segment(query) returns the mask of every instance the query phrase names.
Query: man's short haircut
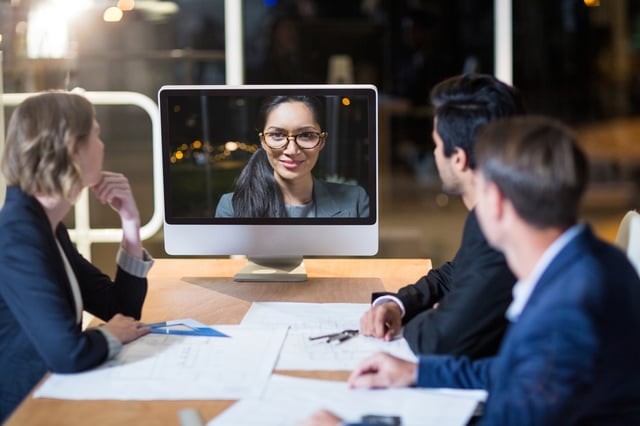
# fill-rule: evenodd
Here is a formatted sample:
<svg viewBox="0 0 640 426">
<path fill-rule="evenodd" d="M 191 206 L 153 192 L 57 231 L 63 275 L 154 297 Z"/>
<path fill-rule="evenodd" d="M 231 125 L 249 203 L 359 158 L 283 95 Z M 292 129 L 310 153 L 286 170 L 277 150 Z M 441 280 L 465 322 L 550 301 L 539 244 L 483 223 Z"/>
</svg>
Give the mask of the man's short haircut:
<svg viewBox="0 0 640 426">
<path fill-rule="evenodd" d="M 437 119 L 437 131 L 444 144 L 444 155 L 449 158 L 458 147 L 466 152 L 470 168 L 475 169 L 476 164 L 473 149 L 476 134 L 479 129 L 490 121 L 500 118 L 524 113 L 524 107 L 519 92 L 514 88 L 500 81 L 493 76 L 485 74 L 465 74 L 447 79 L 437 84 L 431 91 L 431 102 L 434 108 L 434 115 Z"/>
<path fill-rule="evenodd" d="M 506 198 L 510 200 L 518 214 L 528 223 L 539 228 L 554 227 L 569 227 L 577 222 L 579 204 L 588 182 L 588 162 L 585 155 L 578 145 L 577 139 L 571 130 L 556 120 L 535 116 L 523 116 L 502 119 L 489 124 L 479 131 L 475 149 L 478 169 L 486 181 L 495 183 Z"/>
</svg>

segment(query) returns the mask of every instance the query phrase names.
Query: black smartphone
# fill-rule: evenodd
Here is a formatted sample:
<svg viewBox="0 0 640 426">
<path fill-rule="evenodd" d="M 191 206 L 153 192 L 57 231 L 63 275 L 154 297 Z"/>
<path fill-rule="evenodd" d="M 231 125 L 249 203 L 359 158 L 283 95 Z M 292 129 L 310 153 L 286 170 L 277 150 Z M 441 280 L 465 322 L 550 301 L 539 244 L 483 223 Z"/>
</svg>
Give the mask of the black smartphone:
<svg viewBox="0 0 640 426">
<path fill-rule="evenodd" d="M 364 415 L 361 419 L 362 422 L 366 424 L 376 425 L 395 426 L 401 426 L 401 416 L 375 415 Z"/>
</svg>

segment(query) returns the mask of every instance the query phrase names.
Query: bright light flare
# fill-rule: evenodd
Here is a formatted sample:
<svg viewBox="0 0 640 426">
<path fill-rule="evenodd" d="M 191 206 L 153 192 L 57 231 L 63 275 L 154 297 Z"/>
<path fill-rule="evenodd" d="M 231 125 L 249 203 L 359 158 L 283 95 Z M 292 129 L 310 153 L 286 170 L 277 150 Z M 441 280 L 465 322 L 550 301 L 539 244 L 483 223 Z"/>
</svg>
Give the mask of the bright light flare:
<svg viewBox="0 0 640 426">
<path fill-rule="evenodd" d="M 68 56 L 70 52 L 69 24 L 74 18 L 91 6 L 91 0 L 76 0 L 72 2 L 65 0 L 47 0 L 32 8 L 29 13 L 27 32 L 27 56 L 31 58 L 62 58 Z"/>
<path fill-rule="evenodd" d="M 123 16 L 123 11 L 117 7 L 109 7 L 104 11 L 103 16 L 103 20 L 106 22 L 120 22 Z"/>
<path fill-rule="evenodd" d="M 229 141 L 225 143 L 225 150 L 231 152 L 235 151 L 239 148 L 238 143 L 238 142 L 233 141 Z"/>
</svg>

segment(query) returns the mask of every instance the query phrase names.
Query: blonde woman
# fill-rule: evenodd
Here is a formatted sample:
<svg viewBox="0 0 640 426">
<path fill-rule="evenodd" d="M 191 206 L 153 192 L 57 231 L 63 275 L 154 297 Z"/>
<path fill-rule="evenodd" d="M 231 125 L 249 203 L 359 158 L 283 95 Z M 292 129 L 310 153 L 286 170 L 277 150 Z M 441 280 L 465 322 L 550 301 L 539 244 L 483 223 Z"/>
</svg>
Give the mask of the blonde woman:
<svg viewBox="0 0 640 426">
<path fill-rule="evenodd" d="M 6 418 L 47 371 L 70 373 L 92 368 L 117 354 L 123 345 L 149 332 L 149 328 L 140 326 L 139 320 L 147 289 L 146 275 L 153 262 L 141 245 L 139 213 L 127 179 L 123 175 L 102 170 L 103 144 L 92 104 L 82 95 L 63 92 L 46 92 L 28 98 L 17 107 L 10 120 L 1 166 L 8 185 L 5 204 L 0 212 L 0 364 L 0 423 Z M 100 202 L 109 204 L 121 218 L 123 238 L 117 257 L 117 271 L 113 281 L 80 255 L 71 242 L 63 219 L 84 187 L 89 187 Z M 83 309 L 105 321 L 104 326 L 82 330 L 81 324 Z"/>
</svg>

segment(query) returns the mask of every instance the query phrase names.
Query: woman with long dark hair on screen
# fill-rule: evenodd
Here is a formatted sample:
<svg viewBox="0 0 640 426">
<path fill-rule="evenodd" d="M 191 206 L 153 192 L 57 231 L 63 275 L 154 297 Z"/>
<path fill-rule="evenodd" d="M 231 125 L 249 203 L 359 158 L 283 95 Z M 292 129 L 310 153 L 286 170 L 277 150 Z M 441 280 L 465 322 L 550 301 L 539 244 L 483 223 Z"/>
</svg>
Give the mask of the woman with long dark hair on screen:
<svg viewBox="0 0 640 426">
<path fill-rule="evenodd" d="M 318 98 L 311 96 L 275 96 L 266 100 L 261 107 L 260 114 L 262 130 L 259 134 L 261 146 L 252 156 L 239 175 L 234 192 L 222 196 L 215 213 L 215 217 L 245 217 L 252 218 L 275 217 L 367 217 L 369 213 L 369 197 L 361 186 L 323 181 L 312 176 L 312 171 L 326 142 L 327 135 L 321 127 L 323 106 Z"/>
</svg>

